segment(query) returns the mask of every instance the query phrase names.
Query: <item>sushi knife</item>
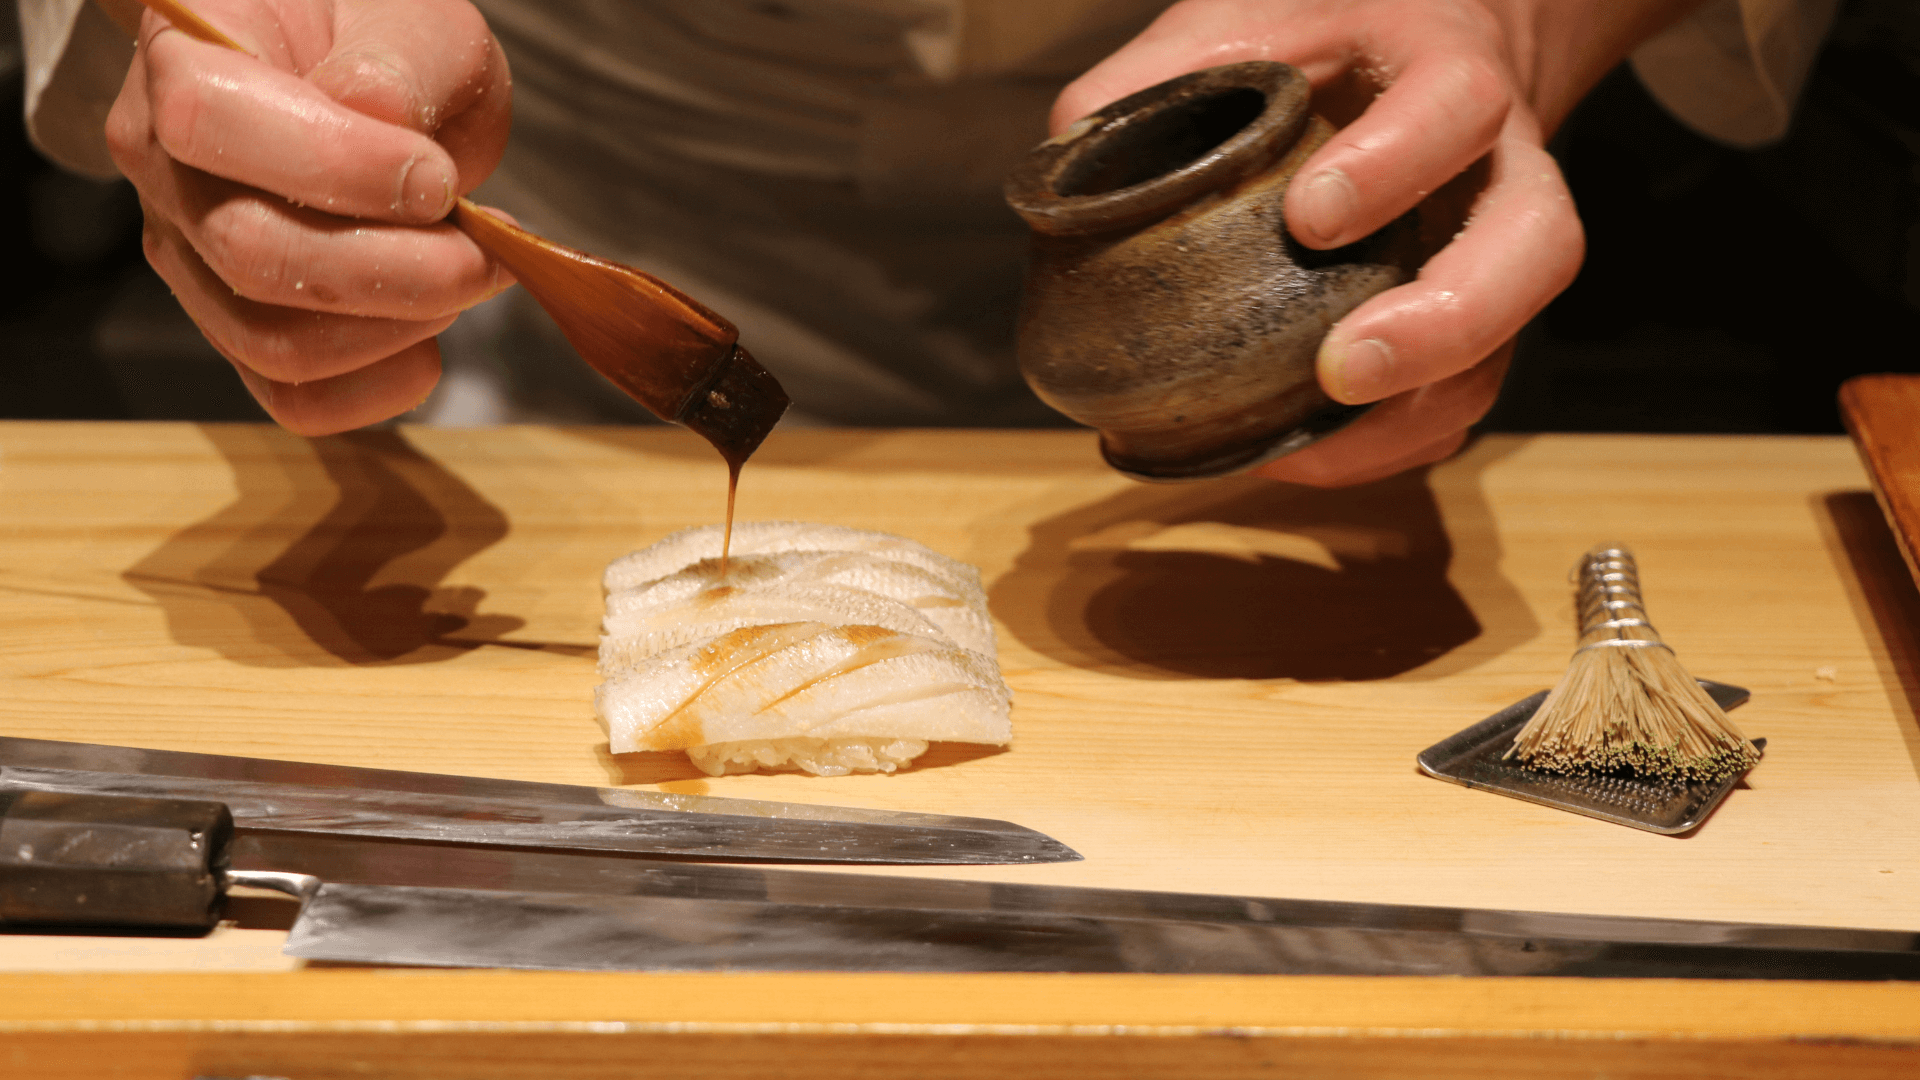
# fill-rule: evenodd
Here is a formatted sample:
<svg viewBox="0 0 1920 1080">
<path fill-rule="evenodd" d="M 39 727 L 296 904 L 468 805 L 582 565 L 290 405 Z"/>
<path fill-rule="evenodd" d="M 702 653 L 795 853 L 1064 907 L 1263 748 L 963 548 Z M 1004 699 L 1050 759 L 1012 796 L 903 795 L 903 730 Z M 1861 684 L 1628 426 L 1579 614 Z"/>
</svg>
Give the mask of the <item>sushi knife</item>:
<svg viewBox="0 0 1920 1080">
<path fill-rule="evenodd" d="M 227 804 L 239 829 L 665 856 L 705 860 L 893 864 L 996 864 L 1077 861 L 1082 856 L 1047 835 L 1001 820 L 467 777 L 0 736 L 0 789 L 210 800 Z"/>
<path fill-rule="evenodd" d="M 234 839 L 224 806 L 214 803 L 11 791 L 0 795 L 0 921 L 13 929 L 129 928 L 193 933 L 214 925 L 224 891 L 239 886 L 275 889 L 302 901 L 284 951 L 297 957 L 359 963 L 593 970 L 712 970 L 992 971 L 1867 979 L 1920 980 L 1920 935 L 1898 932 L 1288 900 L 818 873 L 393 842 L 376 844 L 312 834 L 254 834 Z M 488 880 L 486 891 L 449 884 Z"/>
</svg>

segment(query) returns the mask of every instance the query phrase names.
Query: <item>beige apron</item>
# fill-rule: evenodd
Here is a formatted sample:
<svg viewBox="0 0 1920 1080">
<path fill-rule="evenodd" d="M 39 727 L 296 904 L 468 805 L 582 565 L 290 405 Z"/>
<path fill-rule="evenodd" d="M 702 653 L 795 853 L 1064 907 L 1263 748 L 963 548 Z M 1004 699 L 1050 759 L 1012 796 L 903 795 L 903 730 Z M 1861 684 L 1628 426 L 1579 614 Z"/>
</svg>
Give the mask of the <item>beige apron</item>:
<svg viewBox="0 0 1920 1080">
<path fill-rule="evenodd" d="M 788 387 L 800 422 L 1011 425 L 1058 422 L 1027 390 L 1013 366 L 1010 343 L 1027 239 L 998 193 L 1003 175 L 1020 154 L 1044 137 L 1044 115 L 1061 86 L 1151 21 L 1162 0 L 1050 2 L 893 0 L 609 0 L 481 0 L 515 68 L 515 128 L 506 161 L 479 194 L 545 233 L 639 266 L 678 284 L 739 324 L 744 342 Z M 552 331 L 517 290 L 442 341 L 456 374 L 428 412 L 441 420 L 638 418 L 638 411 L 552 346 Z M 492 379 L 492 394 L 462 390 L 461 379 Z M 506 403 L 501 416 L 486 415 L 487 402 Z"/>
</svg>

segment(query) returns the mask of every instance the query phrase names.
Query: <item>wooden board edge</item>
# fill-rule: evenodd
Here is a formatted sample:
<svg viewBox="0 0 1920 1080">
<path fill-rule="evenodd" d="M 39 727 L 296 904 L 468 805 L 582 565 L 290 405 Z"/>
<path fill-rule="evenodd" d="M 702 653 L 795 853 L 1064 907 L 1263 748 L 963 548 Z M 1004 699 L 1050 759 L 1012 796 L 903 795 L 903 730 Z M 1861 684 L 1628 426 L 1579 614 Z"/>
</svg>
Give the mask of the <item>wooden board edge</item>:
<svg viewBox="0 0 1920 1080">
<path fill-rule="evenodd" d="M 976 1077 L 1012 1080 L 1029 1077 L 1242 1078 L 1286 1076 L 1292 1080 L 1466 1080 L 1526 1076 L 1631 1076 L 1641 1080 L 1890 1080 L 1911 1078 L 1920 1067 L 1920 1046 L 1853 1043 L 1535 1038 L 1498 1040 L 1429 1034 L 1401 1037 L 1329 1034 L 1281 1040 L 1239 1037 L 1121 1038 L 868 1034 L 777 1035 L 742 1039 L 690 1033 L 639 1036 L 617 1033 L 488 1036 L 395 1032 L 366 1034 L 252 1033 L 161 1034 L 119 1033 L 0 1035 L 0 1071 L 43 1080 L 179 1080 L 184 1077 L 295 1077 L 316 1080 L 376 1075 L 386 1080 L 618 1080 L 701 1077 L 731 1080 L 840 1080 L 847 1076 L 953 1080 Z"/>
<path fill-rule="evenodd" d="M 1920 375 L 1870 374 L 1851 378 L 1840 387 L 1839 400 L 1843 418 L 1870 478 L 1875 495 L 1916 584 L 1920 586 Z"/>
<path fill-rule="evenodd" d="M 1920 1044 L 1920 985 L 1897 983 L 1308 976 L 981 975 L 733 973 L 652 974 L 338 969 L 287 973 L 17 974 L 0 976 L 0 1032 L 390 1031 L 559 1033 L 599 1031 L 745 1035 L 859 1033 L 1038 1035 L 1121 1033 L 1303 1037 L 1329 1033 L 1506 1038 L 1558 1037 L 1866 1040 Z"/>
</svg>

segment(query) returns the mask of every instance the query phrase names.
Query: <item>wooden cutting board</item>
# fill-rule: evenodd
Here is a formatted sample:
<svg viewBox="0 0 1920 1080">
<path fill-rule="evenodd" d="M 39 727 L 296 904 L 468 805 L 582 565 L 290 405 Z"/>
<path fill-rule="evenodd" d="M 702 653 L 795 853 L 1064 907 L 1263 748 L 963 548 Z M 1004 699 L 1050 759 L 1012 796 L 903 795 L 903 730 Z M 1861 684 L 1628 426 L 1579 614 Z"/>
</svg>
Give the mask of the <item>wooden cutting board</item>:
<svg viewBox="0 0 1920 1080">
<path fill-rule="evenodd" d="M 1876 374 L 1856 377 L 1841 386 L 1840 401 L 1843 415 L 1873 482 L 1874 490 L 1916 581 L 1920 583 L 1920 375 Z"/>
<path fill-rule="evenodd" d="M 772 441 L 741 481 L 744 518 L 822 520 L 906 535 L 983 570 L 1014 705 L 1014 746 L 1002 753 L 946 743 L 900 776 L 701 775 L 679 754 L 612 755 L 592 708 L 601 572 L 608 561 L 679 528 L 715 522 L 723 508 L 725 467 L 683 431 L 524 428 L 390 431 L 311 441 L 250 426 L 0 424 L 0 729 L 18 735 L 337 763 L 1006 818 L 1058 837 L 1088 860 L 1040 867 L 899 868 L 888 873 L 1225 894 L 1911 929 L 1920 922 L 1920 743 L 1911 708 L 1913 591 L 1897 554 L 1874 555 L 1883 527 L 1846 439 L 1492 438 L 1441 467 L 1359 489 L 1321 492 L 1245 478 L 1195 486 L 1135 484 L 1101 465 L 1088 434 L 1075 432 L 790 432 Z M 1767 760 L 1694 837 L 1663 838 L 1432 780 L 1415 769 L 1417 752 L 1560 678 L 1575 638 L 1567 569 L 1595 541 L 1635 545 L 1653 617 L 1693 673 L 1751 688 L 1742 728 L 1771 741 Z"/>
<path fill-rule="evenodd" d="M 893 777 L 702 776 L 674 755 L 611 755 L 591 708 L 601 568 L 613 557 L 720 514 L 725 469 L 684 432 L 514 427 L 476 431 L 403 429 L 309 442 L 268 428 L 224 425 L 0 423 L 0 731 L 16 735 L 541 780 L 1002 817 L 1057 835 L 1089 856 L 1077 865 L 888 870 L 960 878 L 1381 902 L 1920 929 L 1920 601 L 1845 438 L 1489 437 L 1442 466 L 1357 490 L 1322 492 L 1244 479 L 1192 486 L 1138 486 L 1104 468 L 1086 432 L 780 432 L 742 479 L 745 518 L 806 518 L 901 533 L 982 568 L 1015 701 L 1015 745 L 1000 754 L 939 745 L 922 766 Z M 1129 1074 L 1351 1077 L 1552 1075 L 1888 1077 L 1913 1074 L 1920 1017 L 1914 986 L 1541 980 L 521 973 L 287 970 L 275 930 L 236 929 L 201 940 L 0 937 L 0 1069 L 48 1077 L 383 1076 L 430 1078 L 675 1075 L 826 1077 L 910 1069 L 925 1077 Z M 1753 689 L 1740 723 L 1770 741 L 1767 759 L 1694 836 L 1657 837 L 1421 777 L 1416 752 L 1559 678 L 1575 637 L 1567 568 L 1603 539 L 1636 546 L 1652 615 L 1691 671 Z"/>
</svg>

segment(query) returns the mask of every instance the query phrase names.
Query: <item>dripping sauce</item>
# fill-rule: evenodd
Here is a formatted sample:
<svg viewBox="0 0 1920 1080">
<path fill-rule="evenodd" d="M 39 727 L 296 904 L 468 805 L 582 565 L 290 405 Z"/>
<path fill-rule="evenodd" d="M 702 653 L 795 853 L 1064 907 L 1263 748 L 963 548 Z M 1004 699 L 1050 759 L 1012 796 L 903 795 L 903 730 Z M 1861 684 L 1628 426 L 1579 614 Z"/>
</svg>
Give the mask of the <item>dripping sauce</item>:
<svg viewBox="0 0 1920 1080">
<path fill-rule="evenodd" d="M 722 579 L 727 574 L 738 484 L 741 469 L 762 442 L 788 406 L 789 399 L 775 378 L 736 342 L 713 380 L 702 391 L 694 393 L 675 419 L 697 433 L 714 446 L 728 466 L 729 476 L 725 523 L 719 571 Z"/>
</svg>

